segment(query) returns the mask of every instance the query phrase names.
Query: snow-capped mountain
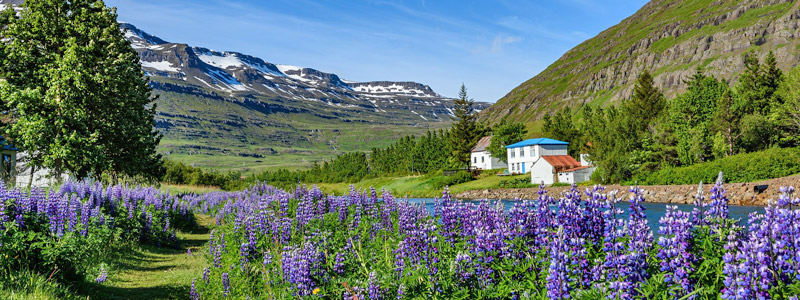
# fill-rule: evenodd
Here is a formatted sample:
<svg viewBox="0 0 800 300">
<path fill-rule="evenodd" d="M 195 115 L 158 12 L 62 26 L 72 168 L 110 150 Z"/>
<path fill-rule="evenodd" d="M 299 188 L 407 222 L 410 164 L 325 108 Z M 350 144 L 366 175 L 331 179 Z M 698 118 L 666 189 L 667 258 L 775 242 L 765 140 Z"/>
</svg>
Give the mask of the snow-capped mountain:
<svg viewBox="0 0 800 300">
<path fill-rule="evenodd" d="M 143 69 L 150 78 L 154 93 L 158 93 L 156 127 L 164 136 L 159 151 L 178 159 L 191 156 L 191 162 L 219 167 L 232 167 L 217 164 L 219 155 L 236 156 L 232 159 L 246 166 L 289 166 L 294 168 L 347 151 L 368 151 L 373 147 L 383 147 L 406 135 L 421 135 L 431 130 L 447 127 L 453 113 L 453 100 L 439 95 L 426 85 L 414 82 L 371 81 L 359 82 L 345 80 L 338 75 L 304 67 L 271 63 L 261 58 L 235 52 L 215 51 L 210 49 L 166 41 L 142 31 L 129 23 L 120 25 L 127 39 L 139 54 Z M 488 103 L 476 103 L 476 109 L 481 110 L 488 107 Z"/>
<path fill-rule="evenodd" d="M 125 36 L 139 53 L 144 71 L 152 78 L 163 78 L 174 84 L 190 85 L 209 90 L 231 97 L 242 97 L 248 95 L 320 103 L 333 107 L 347 107 L 365 109 L 374 112 L 388 112 L 389 108 L 396 117 L 398 108 L 405 107 L 405 116 L 422 121 L 448 121 L 452 111 L 452 101 L 441 96 L 426 85 L 414 82 L 399 82 L 381 81 L 359 82 L 344 80 L 337 75 L 310 68 L 287 65 L 274 64 L 257 57 L 235 52 L 223 52 L 177 43 L 171 43 L 149 34 L 130 24 L 124 23 L 120 25 L 125 31 Z M 485 108 L 488 104 L 478 103 L 478 110 Z"/>
</svg>

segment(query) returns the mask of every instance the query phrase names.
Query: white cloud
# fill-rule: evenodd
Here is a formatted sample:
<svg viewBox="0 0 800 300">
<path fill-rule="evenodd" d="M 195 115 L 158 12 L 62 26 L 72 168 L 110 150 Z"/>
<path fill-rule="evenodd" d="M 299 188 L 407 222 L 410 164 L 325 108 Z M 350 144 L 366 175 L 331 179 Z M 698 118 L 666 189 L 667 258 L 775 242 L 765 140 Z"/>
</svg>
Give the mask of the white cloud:
<svg viewBox="0 0 800 300">
<path fill-rule="evenodd" d="M 520 37 L 502 34 L 499 34 L 493 39 L 492 44 L 489 50 L 490 53 L 495 54 L 501 53 L 505 45 L 515 43 L 520 41 L 523 39 Z"/>
</svg>

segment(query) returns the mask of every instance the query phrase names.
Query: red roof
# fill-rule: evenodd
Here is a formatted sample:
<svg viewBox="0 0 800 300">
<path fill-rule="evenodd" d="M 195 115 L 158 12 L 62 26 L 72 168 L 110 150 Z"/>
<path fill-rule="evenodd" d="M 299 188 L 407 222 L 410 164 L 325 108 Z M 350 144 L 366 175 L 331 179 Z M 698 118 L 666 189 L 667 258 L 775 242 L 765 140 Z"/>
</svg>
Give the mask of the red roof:
<svg viewBox="0 0 800 300">
<path fill-rule="evenodd" d="M 581 167 L 580 163 L 572 157 L 568 155 L 546 155 L 541 157 L 546 160 L 555 170 L 557 172 L 561 172 L 565 170 Z"/>
<path fill-rule="evenodd" d="M 488 148 L 490 144 L 491 140 L 491 136 L 485 136 L 480 139 L 475 146 L 471 151 L 472 152 L 479 152 L 486 151 L 486 148 Z"/>
<path fill-rule="evenodd" d="M 592 166 L 579 166 L 581 167 L 577 167 L 561 171 L 559 172 L 571 172 L 583 169 L 589 168 Z"/>
</svg>

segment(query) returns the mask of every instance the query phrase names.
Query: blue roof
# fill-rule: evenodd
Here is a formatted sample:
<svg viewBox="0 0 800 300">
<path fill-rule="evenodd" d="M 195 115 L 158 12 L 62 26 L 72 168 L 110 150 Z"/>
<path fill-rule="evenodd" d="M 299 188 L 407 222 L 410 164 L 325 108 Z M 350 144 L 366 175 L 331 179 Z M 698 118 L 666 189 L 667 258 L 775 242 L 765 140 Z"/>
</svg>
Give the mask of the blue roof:
<svg viewBox="0 0 800 300">
<path fill-rule="evenodd" d="M 4 137 L 0 136 L 0 145 L 1 145 L 3 150 L 19 151 L 19 149 L 15 147 L 7 141 Z"/>
<path fill-rule="evenodd" d="M 568 145 L 568 142 L 560 141 L 548 138 L 537 138 L 535 139 L 530 139 L 526 140 L 506 146 L 506 148 L 515 148 L 534 145 Z"/>
</svg>

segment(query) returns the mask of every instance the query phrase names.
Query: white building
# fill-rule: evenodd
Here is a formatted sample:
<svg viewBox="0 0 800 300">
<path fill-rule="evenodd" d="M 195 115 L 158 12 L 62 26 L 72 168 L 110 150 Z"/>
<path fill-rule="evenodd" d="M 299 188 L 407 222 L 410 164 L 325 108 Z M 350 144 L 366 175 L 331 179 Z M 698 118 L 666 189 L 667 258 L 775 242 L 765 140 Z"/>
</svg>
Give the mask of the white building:
<svg viewBox="0 0 800 300">
<path fill-rule="evenodd" d="M 582 153 L 581 157 L 581 162 L 579 162 L 569 155 L 567 150 L 569 143 L 547 138 L 528 139 L 527 140 L 507 146 L 509 167 L 509 173 L 524 174 L 531 173 L 531 183 L 536 184 L 542 183 L 550 185 L 556 182 L 569 183 L 577 183 L 589 180 L 595 169 Z"/>
<path fill-rule="evenodd" d="M 480 139 L 476 145 L 471 151 L 471 158 L 470 167 L 476 169 L 487 170 L 507 167 L 507 164 L 501 161 L 500 159 L 492 157 L 490 152 L 487 150 L 491 142 L 491 136 L 485 136 Z"/>
<path fill-rule="evenodd" d="M 509 172 L 513 174 L 524 174 L 528 173 L 532 170 L 535 163 L 540 160 L 542 156 L 564 155 L 568 155 L 567 148 L 569 143 L 546 138 L 538 138 L 536 139 L 530 139 L 506 146 L 507 150 L 507 159 L 509 167 Z"/>
</svg>

